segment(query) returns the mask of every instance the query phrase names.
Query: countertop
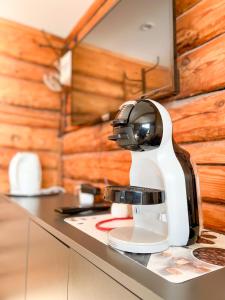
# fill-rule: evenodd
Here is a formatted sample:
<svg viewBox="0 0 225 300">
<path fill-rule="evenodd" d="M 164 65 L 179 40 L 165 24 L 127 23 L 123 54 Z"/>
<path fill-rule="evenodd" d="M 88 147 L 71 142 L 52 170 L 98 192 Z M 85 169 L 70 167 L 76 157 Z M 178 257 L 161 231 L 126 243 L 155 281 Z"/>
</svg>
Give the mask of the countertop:
<svg viewBox="0 0 225 300">
<path fill-rule="evenodd" d="M 159 299 L 178 300 L 225 300 L 225 268 L 210 273 L 183 283 L 175 284 L 167 281 L 153 273 L 143 266 L 89 236 L 65 222 L 64 221 L 65 216 L 56 213 L 54 209 L 60 206 L 68 206 L 73 205 L 77 202 L 74 196 L 67 194 L 62 194 L 55 196 L 29 197 L 23 198 L 11 197 L 7 197 L 8 200 L 13 202 L 22 207 L 30 214 L 31 219 L 44 228 L 64 243 L 79 253 L 123 285 L 143 299 L 151 299 L 152 296 Z"/>
</svg>

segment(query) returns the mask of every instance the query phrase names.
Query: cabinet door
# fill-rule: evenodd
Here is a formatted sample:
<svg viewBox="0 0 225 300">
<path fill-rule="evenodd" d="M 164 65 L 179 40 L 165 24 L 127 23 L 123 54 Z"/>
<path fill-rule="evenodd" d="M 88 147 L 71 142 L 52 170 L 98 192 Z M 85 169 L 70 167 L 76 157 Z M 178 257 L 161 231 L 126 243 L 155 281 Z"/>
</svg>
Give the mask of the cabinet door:
<svg viewBox="0 0 225 300">
<path fill-rule="evenodd" d="M 74 251 L 70 249 L 70 258 L 69 279 L 68 296 L 68 300 L 114 300 L 123 299 L 129 300 L 140 299 L 133 294 L 94 265 Z"/>
<path fill-rule="evenodd" d="M 25 300 L 25 285 L 26 263 L 27 246 L 28 228 L 28 214 L 22 209 L 15 204 L 10 202 L 2 197 L 0 200 L 0 299 L 5 300 Z"/>
<path fill-rule="evenodd" d="M 68 269 L 69 253 L 68 247 L 67 247 L 48 232 L 32 221 L 30 222 L 29 239 L 28 261 L 27 278 L 27 296 L 26 300 L 67 300 Z"/>
</svg>

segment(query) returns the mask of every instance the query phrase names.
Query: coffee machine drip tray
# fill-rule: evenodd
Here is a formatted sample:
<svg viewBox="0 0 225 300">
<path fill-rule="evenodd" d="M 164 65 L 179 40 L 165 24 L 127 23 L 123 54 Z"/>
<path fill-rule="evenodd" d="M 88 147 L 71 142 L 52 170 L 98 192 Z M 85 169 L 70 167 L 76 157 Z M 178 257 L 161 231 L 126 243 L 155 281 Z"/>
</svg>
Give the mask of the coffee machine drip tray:
<svg viewBox="0 0 225 300">
<path fill-rule="evenodd" d="M 165 195 L 164 191 L 156 189 L 139 187 L 135 186 L 107 186 L 105 189 L 105 194 L 104 196 L 106 201 L 108 201 L 116 203 L 121 203 L 135 205 L 148 205 L 161 204 L 165 202 Z"/>
<path fill-rule="evenodd" d="M 126 251 L 136 253 L 153 253 L 160 252 L 165 250 L 169 247 L 169 243 L 167 237 L 168 236 L 158 234 L 155 232 L 136 226 L 130 227 L 119 227 L 114 229 L 109 232 L 108 237 L 108 242 L 110 246 L 117 249 L 122 251 Z"/>
</svg>

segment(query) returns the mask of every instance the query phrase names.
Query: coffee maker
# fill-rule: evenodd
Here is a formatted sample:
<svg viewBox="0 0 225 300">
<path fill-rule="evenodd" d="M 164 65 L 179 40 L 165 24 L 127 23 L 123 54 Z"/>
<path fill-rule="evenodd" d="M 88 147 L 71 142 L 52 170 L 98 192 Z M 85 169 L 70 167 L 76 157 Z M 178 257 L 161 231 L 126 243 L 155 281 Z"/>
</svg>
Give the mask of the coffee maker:
<svg viewBox="0 0 225 300">
<path fill-rule="evenodd" d="M 149 99 L 142 99 L 138 100 L 125 102 L 120 108 L 116 117 L 112 123 L 113 129 L 113 135 L 108 138 L 114 141 L 121 147 L 131 151 L 130 186 L 107 186 L 105 190 L 105 200 L 117 203 L 124 203 L 132 205 L 133 221 L 133 226 L 118 227 L 110 231 L 108 235 L 108 242 L 110 246 L 119 250 L 136 253 L 154 253 L 164 251 L 170 246 L 184 246 L 195 242 L 199 233 L 198 192 L 197 178 L 191 163 L 189 154 L 178 146 L 173 140 L 172 127 L 172 122 L 168 111 L 159 103 Z"/>
</svg>

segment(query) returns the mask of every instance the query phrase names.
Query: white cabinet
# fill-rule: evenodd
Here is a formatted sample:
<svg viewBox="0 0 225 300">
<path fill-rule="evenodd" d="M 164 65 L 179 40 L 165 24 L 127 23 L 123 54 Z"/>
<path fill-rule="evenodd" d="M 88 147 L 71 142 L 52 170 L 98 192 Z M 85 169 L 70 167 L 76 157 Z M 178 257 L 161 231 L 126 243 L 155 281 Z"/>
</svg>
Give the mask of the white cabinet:
<svg viewBox="0 0 225 300">
<path fill-rule="evenodd" d="M 100 269 L 91 261 L 88 260 L 74 250 L 70 248 L 30 218 L 26 211 L 9 201 L 0 198 L 0 224 L 1 228 L 0 233 L 0 277 L 1 281 L 0 288 L 0 300 L 86 300 L 115 300 L 119 299 L 130 300 L 140 299 L 119 282 L 119 278 L 116 280 Z"/>
<path fill-rule="evenodd" d="M 27 246 L 28 228 L 28 215 L 24 210 L 20 208 L 15 204 L 8 201 L 1 197 L 0 202 L 0 300 L 25 300 L 25 285 L 26 263 Z"/>
<path fill-rule="evenodd" d="M 27 296 L 26 300 L 67 300 L 68 269 L 69 255 L 69 248 L 37 224 L 31 221 L 30 223 L 29 236 L 28 256 L 27 279 Z"/>
<path fill-rule="evenodd" d="M 117 299 L 131 300 L 140 299 L 133 294 L 123 286 L 109 276 L 90 262 L 74 251 L 70 249 L 70 260 L 69 277 L 68 296 L 68 300 L 119 300 Z"/>
<path fill-rule="evenodd" d="M 26 300 L 67 300 L 99 300 L 103 299 L 111 300 L 121 298 L 128 300 L 140 299 L 132 293 L 79 254 L 68 247 L 40 226 L 32 221 L 31 220 L 29 230 L 28 262 L 27 273 L 27 296 Z"/>
</svg>

